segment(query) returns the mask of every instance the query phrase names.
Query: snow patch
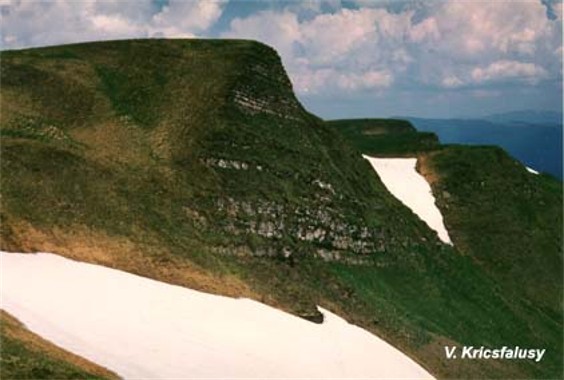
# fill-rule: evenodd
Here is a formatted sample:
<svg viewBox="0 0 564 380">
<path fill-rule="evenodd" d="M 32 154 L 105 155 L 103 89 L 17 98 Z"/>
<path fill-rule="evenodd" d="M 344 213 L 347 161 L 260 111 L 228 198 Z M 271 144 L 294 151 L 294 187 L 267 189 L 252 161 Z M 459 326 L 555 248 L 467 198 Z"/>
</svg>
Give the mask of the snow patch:
<svg viewBox="0 0 564 380">
<path fill-rule="evenodd" d="M 434 197 L 430 186 L 423 176 L 418 173 L 416 169 L 417 158 L 375 158 L 363 155 L 370 163 L 379 176 L 386 187 L 395 197 L 408 207 L 432 229 L 437 232 L 439 238 L 445 243 L 452 245 L 448 232 L 444 224 L 442 215 L 436 206 Z"/>
<path fill-rule="evenodd" d="M 320 308 L 325 316 L 324 324 L 315 324 L 251 300 L 222 297 L 160 282 L 101 266 L 77 262 L 50 253 L 26 254 L 0 252 L 1 273 L 1 307 L 21 321 L 32 331 L 62 347 L 109 369 L 126 378 L 361 378 L 433 378 L 430 374 L 403 353 L 377 337 Z"/>
<path fill-rule="evenodd" d="M 527 171 L 534 174 L 538 175 L 539 173 L 539 172 L 529 167 L 526 167 Z"/>
</svg>

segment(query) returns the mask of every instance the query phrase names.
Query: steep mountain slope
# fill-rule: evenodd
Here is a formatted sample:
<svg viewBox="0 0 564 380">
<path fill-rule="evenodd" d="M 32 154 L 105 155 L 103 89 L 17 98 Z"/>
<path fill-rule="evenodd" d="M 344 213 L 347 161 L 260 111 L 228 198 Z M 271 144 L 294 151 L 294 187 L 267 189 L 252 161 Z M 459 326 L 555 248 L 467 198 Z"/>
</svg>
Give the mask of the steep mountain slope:
<svg viewBox="0 0 564 380">
<path fill-rule="evenodd" d="M 404 208 L 396 208 L 397 203 L 375 179 L 365 180 L 370 167 L 350 148 L 298 105 L 275 51 L 253 42 L 193 41 L 130 41 L 92 44 L 4 53 L 2 74 L 3 196 L 3 241 L 16 247 L 30 238 L 29 225 L 42 233 L 57 230 L 60 236 L 78 231 L 106 236 L 109 242 L 121 236 L 189 259 L 209 269 L 218 270 L 238 257 L 272 257 L 291 265 L 296 259 L 320 257 L 360 263 L 374 251 L 373 259 L 398 255 L 408 246 L 434 247 L 433 235 Z M 291 292 L 278 294 L 294 304 Z M 51 241 L 65 240 L 59 236 Z"/>
<path fill-rule="evenodd" d="M 314 305 L 319 305 L 383 337 L 413 357 L 434 375 L 446 377 L 558 377 L 562 370 L 562 348 L 557 339 L 563 326 L 530 309 L 522 293 L 507 295 L 492 276 L 470 257 L 440 242 L 434 232 L 388 192 L 360 153 L 332 128 L 304 110 L 297 101 L 276 52 L 254 41 L 151 40 L 107 42 L 2 52 L 1 145 L 1 250 L 48 251 L 125 270 L 172 283 L 226 295 L 246 296 L 319 322 L 322 318 Z M 443 346 L 452 344 L 549 346 L 544 362 L 447 360 Z"/>
<path fill-rule="evenodd" d="M 448 228 L 455 237 L 457 249 L 476 257 L 497 281 L 504 282 L 508 291 L 527 295 L 532 301 L 550 309 L 550 314 L 560 313 L 562 294 L 562 213 L 562 184 L 548 175 L 533 175 L 501 148 L 490 146 L 435 145 L 426 149 L 414 143 L 408 151 L 402 145 L 392 145 L 396 135 L 403 134 L 414 142 L 429 133 L 418 132 L 406 121 L 394 121 L 375 119 L 339 120 L 327 123 L 340 132 L 361 151 L 381 156 L 406 154 L 419 157 L 418 163 L 419 169 L 431 183 L 440 208 L 448 221 Z M 378 135 L 379 140 L 372 140 L 373 130 L 382 130 Z M 382 142 L 390 142 L 385 148 L 381 148 Z M 350 135 L 350 130 L 356 130 L 355 135 Z M 395 123 L 395 128 L 389 127 Z"/>
<path fill-rule="evenodd" d="M 410 155 L 418 158 L 418 169 L 431 185 L 448 230 L 457 249 L 466 256 L 471 257 L 496 284 L 508 298 L 514 297 L 520 301 L 509 305 L 515 315 L 520 315 L 539 331 L 551 326 L 563 326 L 562 299 L 563 295 L 562 218 L 562 183 L 551 176 L 533 174 L 499 147 L 487 146 L 438 145 L 425 151 L 414 146 Z M 381 143 L 366 139 L 361 142 L 348 134 L 345 128 L 343 135 L 361 151 L 377 153 Z M 360 135 L 380 124 L 382 120 L 346 120 L 347 129 L 355 128 Z M 562 351 L 562 342 L 557 339 L 548 339 L 545 344 L 558 352 Z M 406 151 L 400 146 L 392 147 L 398 156 L 406 156 Z M 406 129 L 404 133 L 412 133 L 411 139 L 416 139 L 421 132 Z M 334 121 L 330 125 L 341 131 L 342 121 Z M 381 155 L 390 156 L 390 149 L 384 149 Z M 380 139 L 385 140 L 385 134 Z"/>
<path fill-rule="evenodd" d="M 562 254 L 562 183 L 549 176 L 532 174 L 500 148 L 484 147 L 449 146 L 428 154 L 420 160 L 420 170 L 427 173 L 453 239 L 461 251 L 472 255 L 488 273 L 504 286 L 506 292 L 527 297 L 531 303 L 556 322 L 562 323 L 562 273 L 563 269 Z"/>
</svg>

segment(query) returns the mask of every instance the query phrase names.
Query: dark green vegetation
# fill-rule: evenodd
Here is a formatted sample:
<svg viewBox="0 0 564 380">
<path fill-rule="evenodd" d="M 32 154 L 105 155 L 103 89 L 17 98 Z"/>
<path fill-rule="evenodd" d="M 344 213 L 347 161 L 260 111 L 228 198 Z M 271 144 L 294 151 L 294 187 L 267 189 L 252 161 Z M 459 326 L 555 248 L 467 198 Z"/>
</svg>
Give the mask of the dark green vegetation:
<svg viewBox="0 0 564 380">
<path fill-rule="evenodd" d="M 505 292 L 512 277 L 501 280 L 473 256 L 441 244 L 432 230 L 389 194 L 357 149 L 339 134 L 335 123 L 329 126 L 304 110 L 295 97 L 277 54 L 269 47 L 250 41 L 149 40 L 108 42 L 2 52 L 1 157 L 1 248 L 13 250 L 53 250 L 86 260 L 99 262 L 184 285 L 207 289 L 204 279 L 216 278 L 215 292 L 250 296 L 308 318 L 317 319 L 315 304 L 321 305 L 376 333 L 407 352 L 433 374 L 443 377 L 560 377 L 562 369 L 561 313 L 547 315 L 525 291 Z M 415 133 L 406 123 L 378 121 L 368 136 L 377 146 L 358 149 L 364 153 L 426 152 L 437 146 L 435 136 Z M 549 348 L 543 362 L 447 361 L 443 345 L 492 345 L 514 345 Z M 206 273 L 207 277 L 172 276 L 180 262 Z M 349 132 L 355 144 L 368 135 L 352 127 Z M 105 246 L 103 259 L 87 250 Z M 558 254 L 553 243 L 547 243 L 548 257 Z M 530 183 L 544 192 L 539 178 Z M 554 312 L 555 298 L 545 296 Z M 234 290 L 232 284 L 244 284 Z"/>
<path fill-rule="evenodd" d="M 470 256 L 488 276 L 496 281 L 496 290 L 502 292 L 507 299 L 514 299 L 507 314 L 522 318 L 526 327 L 537 339 L 541 338 L 538 344 L 562 356 L 563 296 L 562 215 L 562 183 L 550 175 L 535 175 L 528 172 L 523 165 L 498 147 L 474 147 L 448 146 L 431 154 L 426 161 L 430 172 L 437 173 L 438 178 L 433 184 L 433 190 L 454 244 L 462 253 Z M 562 375 L 562 358 L 558 361 L 542 363 L 557 377 Z M 539 372 L 536 377 L 547 376 Z"/>
<path fill-rule="evenodd" d="M 490 146 L 477 146 L 437 145 L 431 150 L 414 149 L 411 155 L 419 157 L 418 168 L 431 184 L 450 236 L 457 249 L 480 267 L 491 282 L 492 289 L 502 293 L 505 298 L 519 300 L 508 304 L 510 309 L 494 318 L 504 319 L 509 315 L 521 316 L 534 334 L 540 337 L 539 331 L 553 331 L 554 336 L 546 335 L 542 344 L 549 350 L 562 353 L 562 335 L 557 332 L 563 325 L 562 303 L 563 291 L 562 283 L 563 269 L 562 244 L 562 183 L 550 175 L 536 175 L 529 173 L 521 163 L 511 157 L 501 148 Z M 376 119 L 371 125 L 370 120 L 347 120 L 342 134 L 363 153 L 378 152 L 380 142 L 359 138 L 371 130 L 373 124 L 379 124 L 384 121 Z M 419 133 L 404 126 L 401 133 L 412 134 L 414 140 Z M 554 374 L 562 370 L 562 361 L 553 368 Z M 516 335 L 512 341 L 519 340 L 523 346 L 528 343 Z M 503 339 L 489 345 L 493 347 L 504 344 Z M 396 155 L 401 156 L 405 151 L 399 146 Z M 346 130 L 355 130 L 357 134 L 352 134 Z M 342 121 L 333 122 L 342 127 Z M 384 155 L 389 155 L 390 150 L 386 150 Z M 533 376 L 543 377 L 540 373 Z"/>
<path fill-rule="evenodd" d="M 515 296 L 525 296 L 537 310 L 556 323 L 562 322 L 562 223 L 562 184 L 551 176 L 531 174 L 517 161 L 509 156 L 500 148 L 450 146 L 434 152 L 429 158 L 429 168 L 440 176 L 434 184 L 434 190 L 454 242 L 464 252 L 470 253 L 483 268 L 504 287 L 504 291 Z"/>
<path fill-rule="evenodd" d="M 433 133 L 427 132 L 418 132 L 408 121 L 391 119 L 351 119 L 349 120 L 337 120 L 327 121 L 326 125 L 340 133 L 363 153 L 369 155 L 388 156 L 395 157 L 403 155 L 412 155 L 416 152 L 425 152 L 437 147 L 439 144 L 437 136 Z"/>
<path fill-rule="evenodd" d="M 104 379 L 117 378 L 117 376 L 106 370 L 60 349 L 27 330 L 23 325 L 2 311 L 0 315 L 0 328 L 2 340 L 0 346 L 0 377 L 5 380 L 22 379 Z"/>
</svg>

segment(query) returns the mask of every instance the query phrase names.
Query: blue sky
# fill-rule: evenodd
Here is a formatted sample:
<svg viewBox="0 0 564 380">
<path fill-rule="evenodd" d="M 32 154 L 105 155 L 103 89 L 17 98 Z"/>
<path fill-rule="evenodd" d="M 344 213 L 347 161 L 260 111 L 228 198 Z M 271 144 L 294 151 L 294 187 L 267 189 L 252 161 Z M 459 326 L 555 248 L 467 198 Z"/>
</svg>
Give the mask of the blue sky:
<svg viewBox="0 0 564 380">
<path fill-rule="evenodd" d="M 176 1 L 168 0 L 42 1 L 0 0 L 2 49 L 9 49 L 108 39 L 164 37 L 177 38 L 252 38 L 266 43 L 278 49 L 299 98 L 309 110 L 325 118 L 411 116 L 434 117 L 465 117 L 525 109 L 562 111 L 562 2 L 551 0 L 481 1 L 372 1 L 368 0 L 292 1 Z"/>
</svg>

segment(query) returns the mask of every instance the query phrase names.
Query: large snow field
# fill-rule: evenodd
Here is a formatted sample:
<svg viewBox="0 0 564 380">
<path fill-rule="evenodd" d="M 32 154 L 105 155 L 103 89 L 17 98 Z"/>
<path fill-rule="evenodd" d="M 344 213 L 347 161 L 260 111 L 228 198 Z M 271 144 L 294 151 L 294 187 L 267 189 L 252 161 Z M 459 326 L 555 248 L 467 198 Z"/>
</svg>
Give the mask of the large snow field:
<svg viewBox="0 0 564 380">
<path fill-rule="evenodd" d="M 326 310 L 320 309 L 326 318 L 323 324 L 316 324 L 251 300 L 222 297 L 160 282 L 105 267 L 73 261 L 50 253 L 26 254 L 0 252 L 1 266 L 1 307 L 25 324 L 32 331 L 52 342 L 130 379 L 245 378 L 414 378 L 433 378 L 430 374 L 404 354 L 376 336 L 347 322 Z"/>
<path fill-rule="evenodd" d="M 386 187 L 394 196 L 413 211 L 422 220 L 432 229 L 436 231 L 440 239 L 447 244 L 452 244 L 447 230 L 444 224 L 442 215 L 436 206 L 434 197 L 430 186 L 423 176 L 418 173 L 416 169 L 417 158 L 376 158 L 363 155 L 370 163 L 379 176 Z"/>
</svg>

